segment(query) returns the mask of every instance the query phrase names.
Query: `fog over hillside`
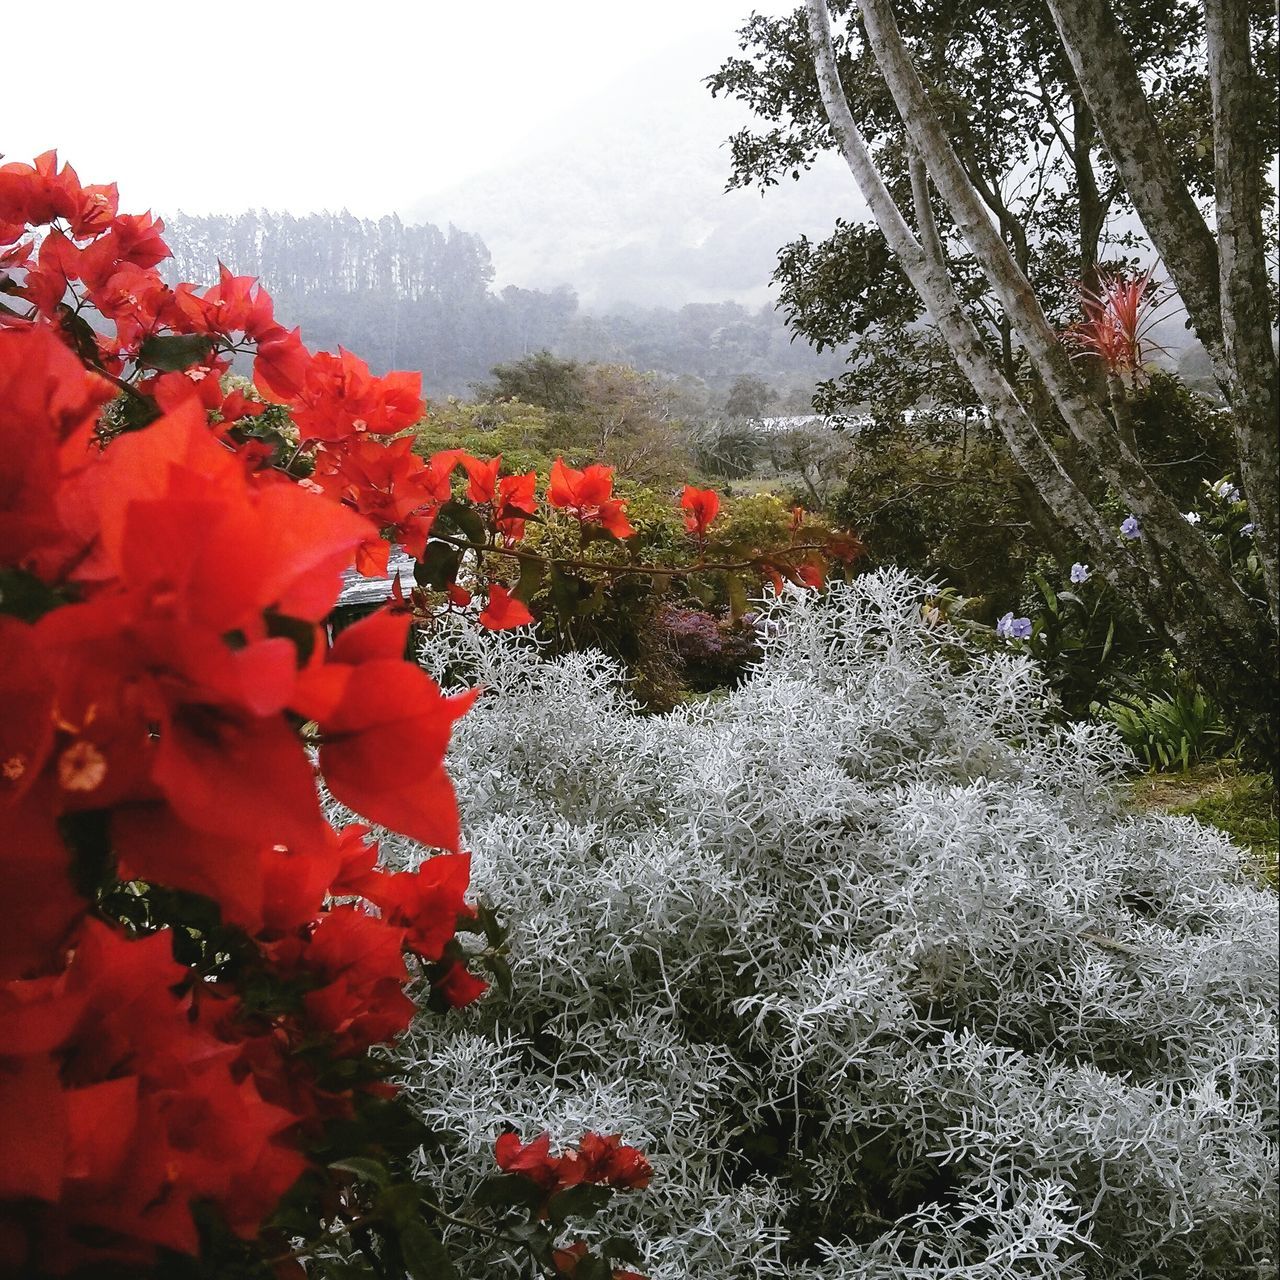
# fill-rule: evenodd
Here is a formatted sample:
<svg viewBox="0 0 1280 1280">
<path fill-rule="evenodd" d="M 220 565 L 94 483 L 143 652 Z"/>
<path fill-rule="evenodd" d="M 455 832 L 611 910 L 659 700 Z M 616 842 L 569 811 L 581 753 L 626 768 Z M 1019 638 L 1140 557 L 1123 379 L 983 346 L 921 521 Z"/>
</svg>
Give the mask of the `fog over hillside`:
<svg viewBox="0 0 1280 1280">
<path fill-rule="evenodd" d="M 863 206 L 842 163 L 830 155 L 798 181 L 767 191 L 724 191 L 730 167 L 726 138 L 749 120 L 740 104 L 712 97 L 702 81 L 736 48 L 733 33 L 727 29 L 721 41 L 698 40 L 621 77 L 616 85 L 564 116 L 527 151 L 455 186 L 441 186 L 402 212 L 407 219 L 457 225 L 481 236 L 492 253 L 499 287 L 509 284 L 535 289 L 571 284 L 585 308 L 596 309 L 628 302 L 648 307 L 731 299 L 755 307 L 770 300 L 769 282 L 780 246 L 803 233 L 824 238 L 838 216 L 853 217 Z"/>
</svg>

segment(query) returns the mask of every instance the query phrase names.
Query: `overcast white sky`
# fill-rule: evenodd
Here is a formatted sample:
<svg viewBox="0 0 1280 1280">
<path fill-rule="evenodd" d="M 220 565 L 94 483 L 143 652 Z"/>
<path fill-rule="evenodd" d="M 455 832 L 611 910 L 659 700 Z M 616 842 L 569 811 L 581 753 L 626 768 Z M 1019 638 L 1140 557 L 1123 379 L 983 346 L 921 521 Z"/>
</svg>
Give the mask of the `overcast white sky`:
<svg viewBox="0 0 1280 1280">
<path fill-rule="evenodd" d="M 86 181 L 118 181 L 124 209 L 236 210 L 254 206 L 305 210 L 346 207 L 365 217 L 405 208 L 484 169 L 530 142 L 550 121 L 608 87 L 612 77 L 667 50 L 698 43 L 725 57 L 736 51 L 735 31 L 752 10 L 787 12 L 796 0 L 415 0 L 266 0 L 197 5 L 174 0 L 131 0 L 108 6 L 97 0 L 62 0 L 45 21 L 57 21 L 57 38 L 31 36 L 5 60 L 0 150 L 8 160 L 24 160 L 55 146 Z"/>
</svg>

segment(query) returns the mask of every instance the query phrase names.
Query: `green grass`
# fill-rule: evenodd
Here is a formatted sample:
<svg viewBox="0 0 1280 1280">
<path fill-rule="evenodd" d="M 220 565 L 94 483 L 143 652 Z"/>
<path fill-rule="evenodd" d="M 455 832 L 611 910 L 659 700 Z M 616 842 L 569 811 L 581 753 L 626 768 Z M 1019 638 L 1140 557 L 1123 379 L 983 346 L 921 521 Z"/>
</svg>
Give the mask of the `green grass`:
<svg viewBox="0 0 1280 1280">
<path fill-rule="evenodd" d="M 1229 761 L 1219 761 L 1179 773 L 1149 774 L 1132 784 L 1133 799 L 1138 806 L 1189 816 L 1219 828 L 1249 852 L 1251 864 L 1263 882 L 1275 890 L 1278 886 L 1277 860 L 1280 849 L 1280 820 L 1277 815 L 1274 787 L 1270 779 L 1263 775 L 1235 771 Z"/>
</svg>

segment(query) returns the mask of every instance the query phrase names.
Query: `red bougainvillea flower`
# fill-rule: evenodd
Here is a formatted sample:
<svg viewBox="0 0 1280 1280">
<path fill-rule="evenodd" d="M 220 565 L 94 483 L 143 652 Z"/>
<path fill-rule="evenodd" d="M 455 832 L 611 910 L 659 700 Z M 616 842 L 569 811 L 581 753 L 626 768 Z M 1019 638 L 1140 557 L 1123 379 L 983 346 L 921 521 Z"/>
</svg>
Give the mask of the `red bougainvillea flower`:
<svg viewBox="0 0 1280 1280">
<path fill-rule="evenodd" d="M 79 276 L 90 289 L 90 297 L 96 302 L 95 292 L 105 286 L 125 267 L 147 272 L 172 254 L 162 236 L 164 222 L 146 213 L 139 215 L 120 215 L 112 219 L 106 233 L 98 237 L 81 252 Z"/>
<path fill-rule="evenodd" d="M 621 1189 L 641 1189 L 648 1186 L 652 1176 L 652 1169 L 640 1149 L 622 1143 L 620 1135 L 600 1135 L 589 1131 L 578 1144 L 578 1158 L 587 1166 L 582 1181 L 609 1185 Z"/>
<path fill-rule="evenodd" d="M 327 495 L 369 518 L 386 536 L 402 544 L 411 556 L 422 557 L 437 509 L 450 498 L 449 468 L 425 462 L 412 453 L 413 438 L 407 437 L 391 442 L 361 439 L 320 455 L 311 482 Z M 385 551 L 378 572 L 386 572 Z"/>
<path fill-rule="evenodd" d="M 495 1143 L 495 1156 L 498 1166 L 505 1172 L 521 1175 L 549 1192 L 560 1184 L 560 1158 L 550 1156 L 550 1134 L 544 1131 L 529 1143 L 525 1145 L 516 1133 L 508 1132 L 499 1136 Z"/>
<path fill-rule="evenodd" d="M 424 860 L 415 872 L 385 873 L 367 879 L 360 892 L 379 908 L 385 921 L 403 927 L 406 947 L 427 961 L 440 961 L 448 941 L 454 936 L 460 918 L 470 918 L 472 913 L 464 901 L 470 878 L 470 854 L 440 854 Z"/>
<path fill-rule="evenodd" d="M 303 997 L 307 1016 L 313 1025 L 333 1036 L 339 1056 L 358 1054 L 374 1044 L 391 1041 L 408 1027 L 417 1009 L 402 988 L 409 977 L 403 956 L 404 930 L 347 905 L 333 909 L 320 920 L 302 957 L 302 966 L 323 984 Z"/>
<path fill-rule="evenodd" d="M 822 566 L 815 562 L 805 562 L 796 567 L 796 575 L 803 585 L 814 590 L 821 590 L 825 581 L 825 576 Z"/>
<path fill-rule="evenodd" d="M 60 218 L 68 222 L 73 235 L 79 239 L 95 235 L 107 227 L 116 214 L 118 203 L 118 192 L 115 184 L 82 186 L 74 169 L 68 164 L 58 170 L 56 150 L 39 155 L 32 165 L 13 163 L 0 166 L 0 223 L 43 225 Z"/>
<path fill-rule="evenodd" d="M 300 718 L 315 718 L 325 739 L 319 754 L 334 795 L 394 829 L 451 849 L 457 846 L 457 808 L 442 763 L 452 723 L 475 695 L 449 698 L 404 655 L 409 618 L 385 613 L 349 630 L 326 652 L 319 626 L 335 603 L 343 570 L 385 531 L 422 550 L 434 511 L 449 498 L 456 451 L 422 463 L 405 443 L 381 444 L 421 415 L 418 374 L 375 376 L 349 353 L 311 357 L 253 280 L 223 271 L 213 289 L 165 285 L 154 269 L 169 253 L 158 218 L 118 214 L 115 187 L 87 187 L 50 152 L 31 165 L 0 166 L 0 268 L 23 273 L 8 289 L 28 306 L 0 310 L 0 570 L 27 589 L 0 600 L 0 899 L 8 913 L 0 942 L 0 1274 L 90 1274 L 154 1268 L 164 1249 L 195 1254 L 201 1243 L 192 1205 L 208 1206 L 233 1233 L 250 1240 L 308 1164 L 300 1149 L 334 1116 L 357 1121 L 354 1092 L 391 1086 L 321 1087 L 335 1056 L 359 1055 L 401 1033 L 412 1016 L 405 951 L 416 952 L 442 1001 L 459 1007 L 486 990 L 460 959 L 454 933 L 467 916 L 468 857 L 429 858 L 415 873 L 380 872 L 366 826 L 335 832 L 322 817 L 314 764 L 298 733 Z M 166 888 L 201 896 L 291 991 L 279 1006 L 237 990 L 238 953 L 214 982 L 175 958 Z M 266 464 L 271 447 L 226 427 L 262 410 L 256 399 L 220 387 L 237 334 L 258 345 L 254 378 L 323 444 L 316 481 L 303 485 Z M 101 408 L 118 390 L 84 363 L 124 376 L 160 407 L 160 418 L 119 434 L 99 432 Z M 83 871 L 137 884 L 155 923 L 137 939 L 105 921 L 117 894 L 84 896 Z M 115 325 L 111 333 L 68 322 L 69 289 Z M 496 460 L 472 477 L 477 491 L 501 510 Z"/>
<path fill-rule="evenodd" d="M 0 1144 L 6 1152 L 0 1197 L 44 1201 L 52 1212 L 24 1214 L 18 1234 L 0 1242 L 0 1258 L 38 1258 L 43 1268 L 64 1272 L 85 1261 L 70 1229 L 92 1227 L 100 1241 L 89 1257 L 148 1262 L 154 1245 L 194 1253 L 199 1243 L 190 1205 L 202 1199 L 218 1205 L 232 1230 L 248 1238 L 306 1165 L 300 1153 L 277 1141 L 296 1120 L 291 1113 L 263 1102 L 252 1080 L 233 1077 L 236 1046 L 222 1042 L 193 1014 L 191 996 L 178 993 L 191 974 L 173 960 L 170 936 L 165 930 L 133 942 L 105 924 L 87 919 L 65 974 L 0 989 Z"/>
<path fill-rule="evenodd" d="M 692 486 L 686 485 L 683 490 L 680 503 L 681 508 L 686 512 L 685 519 L 686 530 L 701 539 L 705 537 L 708 528 L 719 512 L 720 500 L 715 491 L 698 489 Z"/>
<path fill-rule="evenodd" d="M 532 471 L 523 475 L 507 476 L 499 478 L 494 505 L 494 527 L 509 547 L 523 539 L 526 520 L 533 517 L 536 511 L 536 472 Z"/>
<path fill-rule="evenodd" d="M 462 454 L 459 459 L 469 478 L 467 497 L 473 503 L 488 503 L 494 500 L 501 460 L 501 454 L 485 462 L 466 454 Z"/>
<path fill-rule="evenodd" d="M 523 1144 L 516 1133 L 504 1133 L 495 1142 L 495 1157 L 501 1169 L 527 1178 L 551 1195 L 557 1190 L 583 1183 L 612 1186 L 618 1189 L 641 1189 L 649 1184 L 652 1170 L 642 1153 L 636 1148 L 622 1144 L 620 1136 L 587 1133 L 577 1147 L 569 1147 L 559 1156 L 550 1155 L 550 1135 L 544 1132 L 528 1144 Z"/>
<path fill-rule="evenodd" d="M 365 361 L 340 348 L 337 355 L 322 352 L 311 356 L 298 387 L 284 396 L 278 391 L 279 377 L 256 377 L 264 396 L 291 404 L 291 412 L 303 442 L 337 443 L 369 436 L 393 435 L 418 421 L 424 413 L 420 373 L 393 372 L 379 378 L 371 374 Z"/>
<path fill-rule="evenodd" d="M 88 372 L 48 327 L 0 331 L 0 566 L 30 569 L 46 579 L 58 576 L 62 563 L 81 554 L 83 541 L 69 534 L 63 523 L 58 494 L 66 459 L 83 459 L 101 406 L 115 393 L 105 379 Z"/>
<path fill-rule="evenodd" d="M 602 464 L 593 464 L 580 471 L 567 466 L 558 457 L 552 465 L 547 501 L 554 507 L 571 511 L 580 521 L 597 523 L 616 538 L 626 539 L 636 532 L 625 517 L 625 501 L 612 498 L 613 469 Z"/>
<path fill-rule="evenodd" d="M 487 605 L 477 618 L 478 625 L 490 630 L 503 630 L 530 624 L 534 621 L 533 616 L 524 603 L 512 596 L 506 587 L 496 584 L 490 586 Z"/>
<path fill-rule="evenodd" d="M 489 984 L 484 980 L 471 973 L 461 962 L 454 962 L 434 985 L 451 1008 L 461 1008 L 473 1002 L 488 990 Z"/>
<path fill-rule="evenodd" d="M 311 667 L 301 680 L 295 709 L 319 723 L 322 739 L 319 762 L 332 795 L 365 818 L 436 847 L 456 850 L 459 836 L 456 799 L 442 763 L 453 723 L 470 707 L 478 691 L 447 697 L 422 669 L 403 661 L 410 617 L 382 611 L 339 633 L 325 664 Z"/>
</svg>

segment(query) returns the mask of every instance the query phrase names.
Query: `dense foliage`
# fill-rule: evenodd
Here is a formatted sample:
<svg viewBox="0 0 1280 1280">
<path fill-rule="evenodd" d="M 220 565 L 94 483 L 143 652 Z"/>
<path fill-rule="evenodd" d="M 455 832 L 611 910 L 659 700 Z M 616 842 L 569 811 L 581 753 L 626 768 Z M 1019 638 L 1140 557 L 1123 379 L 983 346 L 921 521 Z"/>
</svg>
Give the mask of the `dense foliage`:
<svg viewBox="0 0 1280 1280">
<path fill-rule="evenodd" d="M 394 216 L 375 221 L 341 215 L 252 211 L 231 215 L 165 217 L 175 258 L 166 274 L 170 283 L 209 277 L 224 262 L 234 273 L 261 278 L 280 308 L 312 346 L 359 350 L 374 369 L 419 368 L 431 395 L 462 394 L 498 363 L 513 361 L 542 348 L 553 348 L 567 358 L 625 364 L 682 378 L 718 405 L 738 375 L 756 368 L 806 397 L 816 381 L 837 371 L 838 361 L 791 342 L 784 322 L 771 306 L 749 308 L 733 302 L 689 304 L 679 308 L 618 307 L 603 313 L 580 312 L 576 294 L 567 285 L 548 290 L 509 286 L 493 291 L 490 252 L 478 236 L 452 228 L 445 232 L 430 224 L 406 225 Z"/>
<path fill-rule="evenodd" d="M 819 343 L 864 340 L 837 400 L 864 400 L 889 419 L 914 411 L 964 417 L 976 405 L 1073 562 L 1088 562 L 1212 697 L 1268 769 L 1280 770 L 1280 741 L 1274 734 L 1280 583 L 1278 540 L 1274 265 L 1264 231 L 1276 145 L 1275 13 L 1265 5 L 1113 5 L 1086 0 L 1040 0 L 1024 5 L 895 6 L 888 0 L 807 0 L 804 9 L 785 16 L 753 15 L 739 33 L 745 56 L 728 60 L 710 83 L 751 105 L 761 124 L 733 138 L 734 183 L 769 185 L 835 149 L 858 186 L 874 225 L 843 226 L 825 245 L 797 244 L 785 258 L 787 302 L 797 328 Z M 1198 529 L 1180 500 L 1190 456 L 1153 459 L 1138 440 L 1133 403 L 1156 347 L 1160 284 L 1127 256 L 1131 251 L 1158 253 L 1231 409 L 1225 420 L 1232 476 L 1246 503 L 1258 584 L 1238 570 L 1243 553 Z M 1146 233 L 1107 247 L 1108 216 L 1130 203 Z M 1185 109 L 1196 98 L 1208 106 L 1208 118 Z"/>
<path fill-rule="evenodd" d="M 536 473 L 513 477 L 459 450 L 423 461 L 398 434 L 423 416 L 417 375 L 376 376 L 350 352 L 313 354 L 275 318 L 270 298 L 250 280 L 223 271 L 216 286 L 165 285 L 155 268 L 168 254 L 158 219 L 118 213 L 115 186 L 87 186 L 51 153 L 0 170 L 0 530 L 0 626 L 5 714 L 0 726 L 0 1023 L 0 1266 L 15 1274 L 303 1275 L 300 1260 L 339 1245 L 358 1257 L 348 1275 L 453 1275 L 439 1226 L 460 1220 L 407 1165 L 448 1141 L 401 1106 L 379 1055 L 423 1005 L 439 1012 L 473 1002 L 489 985 L 468 967 L 478 959 L 506 981 L 498 921 L 465 901 L 470 872 L 443 753 L 475 690 L 449 697 L 405 655 L 415 608 L 433 612 L 422 589 L 327 640 L 324 624 L 349 564 L 384 571 L 391 537 L 407 547 L 453 608 L 471 601 L 455 579 L 463 552 L 514 551 L 537 512 Z M 587 1134 L 555 1163 L 524 1158 L 495 1133 L 499 1169 L 472 1228 L 518 1244 L 547 1275 L 626 1276 L 624 1250 L 559 1239 L 567 1218 L 590 1218 L 616 1190 L 645 1186 L 648 1164 L 616 1135 Z M 632 532 L 606 466 L 577 471 L 556 460 L 545 502 L 572 514 L 584 547 L 593 534 L 624 540 Z M 443 850 L 408 873 L 382 869 L 365 823 L 329 824 L 317 784 L 366 820 Z M 531 620 L 505 587 L 482 578 L 478 625 L 499 630 Z M 224 379 L 235 354 L 252 356 L 253 386 Z M 466 500 L 451 494 L 455 469 L 466 472 Z M 427 540 L 444 534 L 448 572 Z M 488 943 L 464 948 L 459 930 Z"/>
<path fill-rule="evenodd" d="M 423 651 L 430 670 L 464 671 L 487 691 L 459 727 L 451 757 L 478 883 L 511 920 L 512 996 L 490 995 L 458 1024 L 420 1020 L 397 1052 L 406 1095 L 429 1124 L 446 1117 L 465 1133 L 466 1155 L 450 1160 L 446 1182 L 462 1196 L 484 1176 L 486 1136 L 499 1122 L 571 1136 L 585 1127 L 621 1128 L 644 1145 L 655 1182 L 610 1223 L 637 1243 L 654 1280 L 736 1280 L 743 1275 L 856 1280 L 1006 1280 L 1029 1275 L 1077 1280 L 1258 1276 L 1274 1269 L 1277 941 L 1274 897 L 1251 886 L 1236 847 L 1190 819 L 1129 816 L 1112 788 L 1128 759 L 1111 729 L 1048 723 L 1049 694 L 1027 657 L 972 648 L 922 609 L 927 585 L 884 570 L 812 598 L 792 588 L 761 605 L 756 628 L 765 657 L 736 692 L 658 717 L 636 715 L 616 666 L 586 653 L 537 663 L 518 634 L 436 633 Z M 485 1276 L 514 1275 L 500 1247 L 467 1254 Z M 396 864 L 413 866 L 417 851 L 393 841 Z"/>
</svg>

